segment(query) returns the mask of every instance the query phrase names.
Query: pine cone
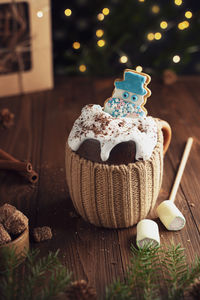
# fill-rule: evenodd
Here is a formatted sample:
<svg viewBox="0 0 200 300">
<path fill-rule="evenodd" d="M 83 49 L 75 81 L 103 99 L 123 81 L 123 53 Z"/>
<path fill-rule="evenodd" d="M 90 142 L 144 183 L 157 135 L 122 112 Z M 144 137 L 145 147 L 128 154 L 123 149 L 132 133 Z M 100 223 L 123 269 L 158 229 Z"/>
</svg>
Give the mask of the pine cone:
<svg viewBox="0 0 200 300">
<path fill-rule="evenodd" d="M 191 291 L 190 292 L 191 297 L 192 295 L 192 299 L 199 300 L 200 300 L 200 279 L 198 282 L 194 284 Z"/>
<path fill-rule="evenodd" d="M 0 112 L 0 123 L 4 126 L 2 127 L 9 128 L 14 124 L 14 114 L 10 112 L 10 110 L 6 108 L 3 108 Z"/>
<path fill-rule="evenodd" d="M 192 283 L 192 285 L 189 290 L 189 291 L 186 292 L 184 296 L 184 299 L 187 300 L 200 300 L 200 278 L 199 280 L 197 279 L 193 285 Z"/>
<path fill-rule="evenodd" d="M 88 283 L 84 280 L 80 280 L 78 281 L 74 281 L 71 285 L 67 291 L 67 299 L 70 300 L 95 300 L 97 299 L 96 292 L 93 288 L 88 286 Z"/>
<path fill-rule="evenodd" d="M 165 71 L 164 69 L 163 76 L 163 80 L 164 84 L 169 85 L 170 85 L 176 82 L 178 78 L 176 74 L 173 70 L 167 69 Z"/>
</svg>

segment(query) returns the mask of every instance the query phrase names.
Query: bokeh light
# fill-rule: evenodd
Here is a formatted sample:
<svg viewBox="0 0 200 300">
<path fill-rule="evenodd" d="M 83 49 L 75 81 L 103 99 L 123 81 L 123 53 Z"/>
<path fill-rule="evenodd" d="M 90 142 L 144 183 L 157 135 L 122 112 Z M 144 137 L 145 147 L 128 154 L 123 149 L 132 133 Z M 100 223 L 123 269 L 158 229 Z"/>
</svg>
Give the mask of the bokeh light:
<svg viewBox="0 0 200 300">
<path fill-rule="evenodd" d="M 119 61 L 122 63 L 126 63 L 128 61 L 128 57 L 124 55 L 120 57 Z"/>
<path fill-rule="evenodd" d="M 160 26 L 162 29 L 166 29 L 168 27 L 168 23 L 166 21 L 162 21 L 160 24 Z"/>
<path fill-rule="evenodd" d="M 98 40 L 97 43 L 98 46 L 101 47 L 105 46 L 105 40 L 101 39 L 102 40 Z"/>
<path fill-rule="evenodd" d="M 40 18 L 44 17 L 43 16 L 43 12 L 42 11 L 38 11 L 37 13 L 37 17 Z"/>
<path fill-rule="evenodd" d="M 103 13 L 99 13 L 97 16 L 97 18 L 99 21 L 103 21 L 104 19 L 104 14 Z"/>
<path fill-rule="evenodd" d="M 173 62 L 176 63 L 180 62 L 180 56 L 179 55 L 175 55 L 174 57 L 173 55 Z"/>
<path fill-rule="evenodd" d="M 154 36 L 156 40 L 160 40 L 162 38 L 162 34 L 160 32 L 156 32 Z"/>
<path fill-rule="evenodd" d="M 182 5 L 182 0 L 174 0 L 175 5 L 179 6 Z"/>
<path fill-rule="evenodd" d="M 178 28 L 181 30 L 183 30 L 189 27 L 189 25 L 190 25 L 188 21 L 182 21 L 184 22 L 180 22 L 178 25 Z"/>
<path fill-rule="evenodd" d="M 147 39 L 150 41 L 154 40 L 154 33 L 148 33 L 147 35 Z"/>
<path fill-rule="evenodd" d="M 108 15 L 110 12 L 109 8 L 103 8 L 102 12 L 104 15 Z"/>
<path fill-rule="evenodd" d="M 96 36 L 99 37 L 99 38 L 103 36 L 104 32 L 102 29 L 98 29 L 97 31 L 96 29 Z"/>
<path fill-rule="evenodd" d="M 76 41 L 76 42 L 73 43 L 72 47 L 75 49 L 79 49 L 80 47 L 80 43 Z"/>
<path fill-rule="evenodd" d="M 185 13 L 185 17 L 188 19 L 192 18 L 192 12 L 190 11 L 186 11 Z"/>
<path fill-rule="evenodd" d="M 72 12 L 72 10 L 68 8 L 67 9 L 66 8 L 64 12 L 67 17 L 71 16 Z"/>
<path fill-rule="evenodd" d="M 153 5 L 151 9 L 153 13 L 157 14 L 158 12 L 159 14 L 160 9 L 161 8 L 157 5 Z"/>
<path fill-rule="evenodd" d="M 137 72 L 142 72 L 143 69 L 142 66 L 137 66 L 136 69 Z"/>
<path fill-rule="evenodd" d="M 85 72 L 86 70 L 86 66 L 83 64 L 82 63 L 79 67 L 79 71 L 81 72 Z"/>
</svg>

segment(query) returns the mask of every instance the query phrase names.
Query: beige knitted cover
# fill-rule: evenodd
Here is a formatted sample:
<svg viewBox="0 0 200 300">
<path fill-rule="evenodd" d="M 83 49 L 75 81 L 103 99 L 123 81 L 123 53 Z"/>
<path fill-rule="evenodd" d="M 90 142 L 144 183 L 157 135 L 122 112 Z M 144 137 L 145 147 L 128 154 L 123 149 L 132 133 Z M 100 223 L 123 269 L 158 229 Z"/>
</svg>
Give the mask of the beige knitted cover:
<svg viewBox="0 0 200 300">
<path fill-rule="evenodd" d="M 154 208 L 159 191 L 162 183 L 163 165 L 163 137 L 161 129 L 159 128 L 158 141 L 150 159 L 147 161 L 139 161 L 125 165 L 110 165 L 95 163 L 80 157 L 70 149 L 67 144 L 66 151 L 66 174 L 70 195 L 76 210 L 85 220 L 97 226 L 112 228 L 120 228 L 132 226 L 142 219 L 146 217 L 150 211 Z"/>
</svg>

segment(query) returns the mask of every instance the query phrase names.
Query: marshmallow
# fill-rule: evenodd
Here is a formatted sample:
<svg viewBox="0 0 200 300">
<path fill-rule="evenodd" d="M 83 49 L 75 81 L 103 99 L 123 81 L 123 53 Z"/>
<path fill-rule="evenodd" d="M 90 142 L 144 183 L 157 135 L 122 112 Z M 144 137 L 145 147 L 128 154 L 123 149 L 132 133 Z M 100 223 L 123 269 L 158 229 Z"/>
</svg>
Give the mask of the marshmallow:
<svg viewBox="0 0 200 300">
<path fill-rule="evenodd" d="M 137 234 L 136 241 L 137 245 L 139 248 L 143 248 L 146 244 L 151 243 L 153 247 L 154 246 L 159 246 L 160 244 L 160 239 L 158 227 L 157 223 L 152 220 L 148 219 L 142 219 L 137 225 Z"/>
<path fill-rule="evenodd" d="M 173 202 L 169 200 L 164 200 L 157 208 L 157 213 L 160 219 L 167 229 L 172 231 L 181 230 L 184 226 L 186 221 L 183 215 Z"/>
</svg>

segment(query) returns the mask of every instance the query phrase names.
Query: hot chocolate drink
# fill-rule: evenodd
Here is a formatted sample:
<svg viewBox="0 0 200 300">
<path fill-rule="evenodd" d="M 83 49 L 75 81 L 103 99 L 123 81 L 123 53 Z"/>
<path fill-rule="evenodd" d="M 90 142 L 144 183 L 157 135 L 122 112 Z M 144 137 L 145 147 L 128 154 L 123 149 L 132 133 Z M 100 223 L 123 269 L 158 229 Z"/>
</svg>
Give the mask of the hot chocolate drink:
<svg viewBox="0 0 200 300">
<path fill-rule="evenodd" d="M 151 80 L 148 75 L 130 70 L 125 70 L 124 79 L 115 81 L 115 89 L 111 98 L 107 99 L 103 107 L 93 104 L 87 105 L 83 108 L 79 117 L 74 123 L 73 127 L 69 135 L 66 147 L 66 171 L 67 181 L 71 198 L 78 213 L 87 221 L 98 226 L 113 228 L 119 228 L 132 226 L 145 217 L 154 208 L 159 191 L 162 183 L 163 165 L 163 155 L 166 151 L 169 145 L 171 137 L 171 129 L 167 122 L 148 116 L 144 105 L 148 96 L 150 96 L 150 91 L 147 87 L 147 83 Z"/>
</svg>

